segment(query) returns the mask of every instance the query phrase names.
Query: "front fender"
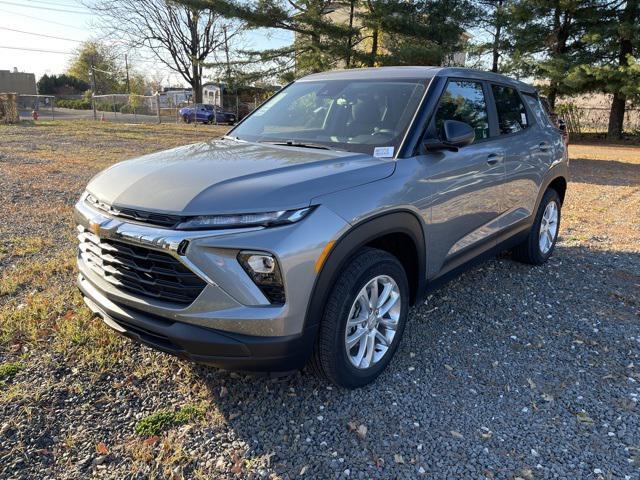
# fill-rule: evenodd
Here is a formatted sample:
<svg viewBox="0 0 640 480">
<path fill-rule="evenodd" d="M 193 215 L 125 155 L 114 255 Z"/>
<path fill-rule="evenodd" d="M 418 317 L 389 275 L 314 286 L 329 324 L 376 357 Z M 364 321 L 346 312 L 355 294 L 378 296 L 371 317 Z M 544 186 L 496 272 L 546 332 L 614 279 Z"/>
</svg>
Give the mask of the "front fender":
<svg viewBox="0 0 640 480">
<path fill-rule="evenodd" d="M 416 293 L 416 298 L 420 299 L 426 288 L 426 259 L 425 236 L 421 223 L 412 212 L 402 210 L 384 213 L 356 224 L 337 240 L 326 259 L 317 277 L 308 306 L 305 321 L 305 328 L 319 324 L 331 289 L 337 280 L 340 273 L 350 259 L 359 249 L 378 238 L 393 233 L 401 233 L 409 236 L 415 245 L 418 258 L 418 265 Z"/>
</svg>

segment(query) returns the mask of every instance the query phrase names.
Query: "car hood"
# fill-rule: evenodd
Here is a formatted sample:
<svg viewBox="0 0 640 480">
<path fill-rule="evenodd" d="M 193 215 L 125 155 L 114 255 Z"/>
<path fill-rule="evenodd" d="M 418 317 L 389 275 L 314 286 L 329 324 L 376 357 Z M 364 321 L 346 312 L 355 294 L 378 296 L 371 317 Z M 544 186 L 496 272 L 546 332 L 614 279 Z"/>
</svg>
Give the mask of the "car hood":
<svg viewBox="0 0 640 480">
<path fill-rule="evenodd" d="M 220 139 L 159 152 L 116 164 L 100 173 L 89 183 L 87 190 L 100 200 L 116 207 L 125 207 L 157 212 L 193 215 L 274 211 L 308 206 L 314 197 L 378 180 L 391 175 L 395 167 L 394 161 L 356 153 L 260 144 L 229 139 Z"/>
</svg>

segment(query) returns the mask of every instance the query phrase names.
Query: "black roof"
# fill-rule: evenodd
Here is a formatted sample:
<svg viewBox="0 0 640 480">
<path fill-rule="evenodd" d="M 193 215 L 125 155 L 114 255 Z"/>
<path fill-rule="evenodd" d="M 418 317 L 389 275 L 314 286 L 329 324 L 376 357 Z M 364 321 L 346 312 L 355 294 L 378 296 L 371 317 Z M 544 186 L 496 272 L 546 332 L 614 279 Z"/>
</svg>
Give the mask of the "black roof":
<svg viewBox="0 0 640 480">
<path fill-rule="evenodd" d="M 388 79 L 412 78 L 421 79 L 428 79 L 434 77 L 461 77 L 473 79 L 493 81 L 513 86 L 524 92 L 536 93 L 536 89 L 533 86 L 506 76 L 490 72 L 467 68 L 455 67 L 413 66 L 396 66 L 390 67 L 361 68 L 344 70 L 335 70 L 308 75 L 297 81 L 337 80 Z"/>
</svg>

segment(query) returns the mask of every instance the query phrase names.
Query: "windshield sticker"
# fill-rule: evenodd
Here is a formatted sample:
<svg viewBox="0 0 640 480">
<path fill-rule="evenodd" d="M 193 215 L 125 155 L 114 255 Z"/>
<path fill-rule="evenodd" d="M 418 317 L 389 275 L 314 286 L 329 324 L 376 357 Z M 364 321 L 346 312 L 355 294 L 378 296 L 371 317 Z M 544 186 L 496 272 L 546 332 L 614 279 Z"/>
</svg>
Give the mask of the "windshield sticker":
<svg viewBox="0 0 640 480">
<path fill-rule="evenodd" d="M 375 147 L 374 150 L 373 156 L 379 158 L 390 158 L 394 156 L 394 148 L 393 146 L 389 146 L 387 147 Z"/>
</svg>

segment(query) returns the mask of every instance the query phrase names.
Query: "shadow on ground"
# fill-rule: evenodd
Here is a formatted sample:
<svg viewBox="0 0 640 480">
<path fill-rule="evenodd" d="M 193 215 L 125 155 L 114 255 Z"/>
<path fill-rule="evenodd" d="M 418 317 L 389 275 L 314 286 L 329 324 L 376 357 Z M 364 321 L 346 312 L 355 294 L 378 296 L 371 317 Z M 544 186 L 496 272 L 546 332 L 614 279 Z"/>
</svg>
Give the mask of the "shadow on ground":
<svg viewBox="0 0 640 480">
<path fill-rule="evenodd" d="M 459 478 L 512 478 L 528 469 L 543 479 L 558 473 L 573 478 L 588 476 L 595 468 L 623 475 L 635 471 L 640 435 L 633 371 L 629 366 L 640 354 L 640 253 L 604 251 L 560 246 L 546 266 L 532 267 L 515 263 L 505 256 L 474 269 L 429 297 L 426 304 L 413 308 L 402 343 L 389 369 L 373 385 L 354 391 L 332 388 L 306 371 L 278 379 L 232 374 L 194 366 L 194 373 L 207 385 L 212 400 L 227 421 L 227 428 L 249 445 L 248 457 L 270 456 L 273 469 L 282 476 L 295 476 L 303 467 L 319 476 L 335 476 L 347 470 L 352 477 L 412 476 L 423 470 L 438 479 L 451 474 Z M 360 424 L 368 427 L 365 436 L 351 430 Z"/>
</svg>

